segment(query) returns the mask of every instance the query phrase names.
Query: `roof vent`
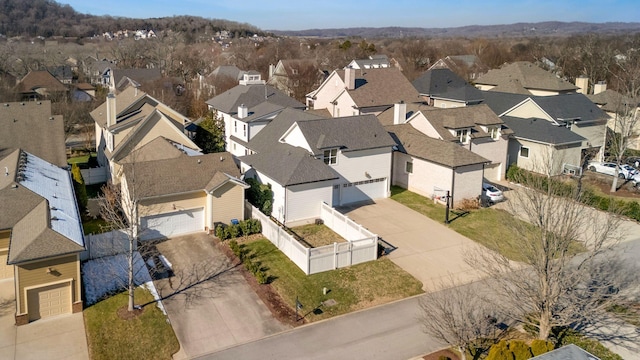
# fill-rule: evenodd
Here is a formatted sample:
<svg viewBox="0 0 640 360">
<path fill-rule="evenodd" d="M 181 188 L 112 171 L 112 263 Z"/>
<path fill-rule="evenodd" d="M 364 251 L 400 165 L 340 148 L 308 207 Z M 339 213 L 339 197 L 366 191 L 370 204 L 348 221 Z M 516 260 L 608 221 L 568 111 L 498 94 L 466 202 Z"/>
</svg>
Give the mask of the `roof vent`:
<svg viewBox="0 0 640 360">
<path fill-rule="evenodd" d="M 10 105 L 7 103 L 4 104 L 5 107 L 9 107 Z"/>
<path fill-rule="evenodd" d="M 53 205 L 50 209 L 53 211 L 59 210 L 54 206 Z"/>
<path fill-rule="evenodd" d="M 15 188 L 13 189 L 18 188 L 18 185 L 17 184 L 13 184 L 12 183 L 11 188 Z"/>
<path fill-rule="evenodd" d="M 52 221 L 56 221 L 60 219 L 55 216 L 54 216 L 52 217 L 51 218 Z"/>
<path fill-rule="evenodd" d="M 220 157 L 220 160 L 221 162 L 225 160 L 224 159 L 221 155 Z"/>
<path fill-rule="evenodd" d="M 52 116 L 48 118 L 50 119 L 48 120 L 54 120 L 54 117 Z"/>
<path fill-rule="evenodd" d="M 199 165 L 201 163 L 201 159 L 198 159 L 197 162 Z"/>
</svg>

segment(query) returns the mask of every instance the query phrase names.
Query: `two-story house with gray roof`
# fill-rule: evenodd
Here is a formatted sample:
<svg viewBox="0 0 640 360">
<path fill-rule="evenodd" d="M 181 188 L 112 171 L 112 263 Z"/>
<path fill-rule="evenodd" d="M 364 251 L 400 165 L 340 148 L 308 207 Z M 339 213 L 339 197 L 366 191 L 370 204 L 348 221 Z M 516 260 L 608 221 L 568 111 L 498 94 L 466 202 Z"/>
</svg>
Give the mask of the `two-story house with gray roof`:
<svg viewBox="0 0 640 360">
<path fill-rule="evenodd" d="M 469 84 L 463 79 L 447 68 L 432 68 L 424 73 L 412 82 L 413 85 L 423 98 L 428 105 L 440 108 L 445 108 L 458 107 L 478 104 L 482 102 L 484 98 L 482 91 Z"/>
<path fill-rule="evenodd" d="M 334 206 L 363 201 L 369 201 L 389 196 L 392 149 L 395 143 L 374 116 L 367 115 L 338 118 L 326 118 L 292 109 L 287 109 L 281 113 L 247 145 L 254 154 L 240 157 L 241 170 L 246 176 L 255 177 L 263 183 L 270 183 L 274 196 L 272 216 L 287 224 L 313 220 L 319 216 L 321 202 Z"/>
<path fill-rule="evenodd" d="M 255 72 L 249 72 L 244 74 L 243 78 L 237 86 L 210 99 L 206 102 L 210 110 L 217 112 L 218 120 L 224 121 L 226 150 L 237 156 L 249 155 L 247 143 L 260 131 L 278 114 L 287 107 L 305 109 L 305 105 L 288 96 L 281 91 L 267 84 L 261 78 L 260 74 Z"/>
</svg>

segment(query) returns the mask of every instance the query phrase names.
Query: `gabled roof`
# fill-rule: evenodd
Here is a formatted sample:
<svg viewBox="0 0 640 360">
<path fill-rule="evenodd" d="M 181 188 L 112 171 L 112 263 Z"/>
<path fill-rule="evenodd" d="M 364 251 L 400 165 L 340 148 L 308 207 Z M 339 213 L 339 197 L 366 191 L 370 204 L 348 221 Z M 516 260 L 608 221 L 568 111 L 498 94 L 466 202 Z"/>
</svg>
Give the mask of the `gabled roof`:
<svg viewBox="0 0 640 360">
<path fill-rule="evenodd" d="M 570 344 L 562 347 L 529 359 L 534 360 L 600 360 L 599 358 L 592 354 L 586 351 L 574 344 Z"/>
<path fill-rule="evenodd" d="M 146 161 L 151 161 L 167 159 L 174 159 L 182 156 L 184 152 L 163 137 L 158 137 L 139 148 L 133 151 L 121 160 L 122 163 L 126 163 Z"/>
<path fill-rule="evenodd" d="M 311 59 L 285 59 L 279 61 L 276 67 L 276 71 L 281 67 L 286 73 L 289 76 L 295 75 L 293 70 L 299 70 L 300 68 L 304 68 L 311 67 L 315 68 L 319 71 L 316 60 Z M 276 75 L 278 74 L 273 74 Z"/>
<path fill-rule="evenodd" d="M 399 125 L 385 126 L 385 128 L 394 140 L 399 151 L 412 156 L 428 161 L 452 168 L 469 165 L 489 163 L 490 161 L 457 144 L 447 141 L 432 138 L 422 133 L 409 124 L 403 124 Z"/>
<path fill-rule="evenodd" d="M 286 108 L 274 118 L 261 130 L 254 136 L 252 138 L 247 145 L 250 149 L 256 152 L 266 152 L 270 151 L 273 145 L 277 143 L 280 138 L 296 121 L 300 121 L 326 118 L 327 117 L 322 117 L 310 112 L 292 108 Z"/>
<path fill-rule="evenodd" d="M 526 95 L 530 96 L 534 95 L 531 92 L 524 88 L 518 79 L 511 79 L 498 85 L 487 91 L 497 92 Z"/>
<path fill-rule="evenodd" d="M 40 88 L 45 88 L 49 92 L 63 92 L 68 90 L 66 86 L 53 76 L 52 74 L 45 70 L 32 70 L 23 78 L 18 85 L 18 91 L 22 93 L 28 93 L 33 92 Z"/>
<path fill-rule="evenodd" d="M 494 69 L 481 76 L 476 80 L 476 84 L 485 84 L 498 86 L 503 85 L 514 79 L 518 80 L 523 87 L 527 89 L 534 89 L 554 91 L 570 91 L 579 89 L 576 86 L 539 67 L 532 63 L 524 61 L 520 61 L 509 64 L 505 64 L 499 69 Z"/>
<path fill-rule="evenodd" d="M 485 91 L 484 94 L 485 99 L 483 103 L 488 106 L 499 116 L 501 115 L 523 101 L 532 96 L 528 95 L 511 93 L 494 91 Z"/>
<path fill-rule="evenodd" d="M 587 95 L 585 96 L 588 98 L 594 103 L 598 105 L 605 111 L 614 113 L 632 109 L 637 108 L 639 104 L 639 101 L 623 95 L 614 90 L 608 89 L 604 91 L 597 94 Z"/>
<path fill-rule="evenodd" d="M 504 116 L 502 118 L 507 126 L 513 131 L 514 137 L 537 142 L 554 145 L 572 144 L 579 143 L 588 140 L 563 126 L 557 126 L 547 120 L 531 118 L 532 119 L 526 119 Z"/>
<path fill-rule="evenodd" d="M 158 68 L 149 68 L 151 69 L 143 68 L 142 69 L 136 68 L 122 69 L 112 68 L 112 75 L 114 79 L 114 84 L 118 85 L 124 77 L 134 80 L 138 83 L 143 83 L 150 82 L 158 80 L 162 77 L 162 71 Z"/>
<path fill-rule="evenodd" d="M 251 155 L 240 157 L 239 160 L 271 178 L 282 186 L 288 186 L 336 179 L 339 177 L 332 168 L 324 164 L 323 160 L 316 159 L 304 149 L 286 144 L 278 143 L 274 143 L 268 152 L 261 152 Z"/>
<path fill-rule="evenodd" d="M 73 76 L 72 68 L 68 65 L 64 65 L 60 66 L 50 67 L 48 70 L 53 76 L 62 81 L 63 80 L 72 80 Z"/>
<path fill-rule="evenodd" d="M 13 102 L 0 104 L 0 144 L 0 150 L 20 148 L 37 156 L 59 167 L 67 166 L 63 117 L 59 115 L 51 116 L 51 101 L 31 101 L 29 102 Z"/>
<path fill-rule="evenodd" d="M 0 185 L 0 229 L 12 228 L 8 258 L 9 265 L 56 256 L 74 253 L 84 250 L 84 238 L 70 173 L 31 154 L 20 150 L 16 150 L 0 160 L 0 164 L 6 167 L 6 175 Z"/>
<path fill-rule="evenodd" d="M 382 66 L 389 67 L 390 63 L 388 56 L 381 54 L 376 54 L 378 55 L 373 55 L 366 59 L 355 59 L 350 62 L 350 64 L 355 63 L 359 69 L 364 69 L 368 67 L 377 67 L 375 66 L 382 67 Z"/>
<path fill-rule="evenodd" d="M 356 77 L 355 82 L 355 89 L 351 90 L 347 90 L 357 107 L 361 108 L 383 106 L 391 106 L 399 101 L 403 101 L 407 103 L 417 102 L 421 102 L 422 100 L 418 92 L 403 74 L 395 66 L 390 68 L 368 69 L 361 69 L 355 70 Z M 338 70 L 337 73 L 344 82 L 345 77 L 345 70 Z"/>
<path fill-rule="evenodd" d="M 318 119 L 299 121 L 295 122 L 304 136 L 314 155 L 322 155 L 325 149 L 338 148 L 345 152 L 393 146 L 395 144 L 373 114 L 355 116 L 325 119 Z"/>
<path fill-rule="evenodd" d="M 234 65 L 221 65 L 212 71 L 207 77 L 213 78 L 224 77 L 228 77 L 237 81 L 241 80 L 246 72 L 246 71 L 240 69 Z"/>
<path fill-rule="evenodd" d="M 582 122 L 594 121 L 606 119 L 610 118 L 604 111 L 597 106 L 583 94 L 578 93 L 553 96 L 542 96 L 532 97 L 532 100 L 542 108 L 546 112 L 556 120 L 573 119 L 578 119 Z"/>
<path fill-rule="evenodd" d="M 157 101 L 139 89 L 133 87 L 129 87 L 116 95 L 116 116 L 121 117 L 127 109 L 126 113 L 139 109 L 142 105 L 134 107 L 132 105 L 142 99 L 153 106 L 158 105 Z M 90 114 L 96 123 L 102 127 L 106 127 L 107 122 L 106 109 L 108 103 L 104 102 L 90 113 Z"/>
<path fill-rule="evenodd" d="M 469 84 L 463 79 L 447 68 L 435 68 L 427 71 L 411 83 L 420 94 L 436 98 L 448 99 L 467 103 L 470 102 L 479 102 L 483 100 L 483 92 Z"/>
<path fill-rule="evenodd" d="M 142 199 L 152 197 L 200 191 L 209 191 L 218 186 L 221 179 L 218 173 L 225 174 L 227 179 L 233 179 L 240 184 L 240 172 L 230 152 L 205 154 L 197 156 L 190 156 L 183 154 L 179 157 L 148 161 L 141 161 L 124 164 L 124 172 L 131 195 L 133 187 L 131 179 L 135 178 L 138 185 L 136 189 L 138 197 Z"/>
<path fill-rule="evenodd" d="M 306 105 L 288 96 L 281 91 L 269 85 L 261 84 L 249 84 L 245 85 L 238 85 L 227 91 L 208 100 L 206 103 L 217 110 L 227 114 L 236 115 L 240 105 L 245 105 L 250 113 L 260 104 L 267 102 L 282 107 L 280 108 L 291 107 L 304 109 Z"/>
</svg>

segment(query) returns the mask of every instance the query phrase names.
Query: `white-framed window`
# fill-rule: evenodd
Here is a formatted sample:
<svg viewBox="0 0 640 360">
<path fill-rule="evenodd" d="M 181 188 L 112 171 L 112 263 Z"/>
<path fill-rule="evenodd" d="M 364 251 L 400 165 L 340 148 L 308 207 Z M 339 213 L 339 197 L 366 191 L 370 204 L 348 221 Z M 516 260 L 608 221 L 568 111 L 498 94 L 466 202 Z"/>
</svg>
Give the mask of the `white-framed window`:
<svg viewBox="0 0 640 360">
<path fill-rule="evenodd" d="M 456 130 L 456 136 L 459 140 L 461 143 L 465 144 L 469 142 L 470 138 L 470 133 L 469 129 L 463 129 L 459 130 Z"/>
<path fill-rule="evenodd" d="M 325 150 L 323 156 L 324 163 L 328 165 L 335 165 L 337 162 L 337 149 L 328 149 L 330 150 Z"/>
<path fill-rule="evenodd" d="M 409 161 L 408 160 L 405 164 L 405 172 L 411 174 L 413 173 L 413 163 Z"/>
<path fill-rule="evenodd" d="M 497 140 L 499 139 L 500 135 L 500 131 L 499 127 L 490 127 L 489 130 L 489 134 L 492 139 Z"/>
<path fill-rule="evenodd" d="M 520 152 L 520 157 L 527 158 L 529 158 L 529 148 L 522 146 L 521 145 Z"/>
</svg>

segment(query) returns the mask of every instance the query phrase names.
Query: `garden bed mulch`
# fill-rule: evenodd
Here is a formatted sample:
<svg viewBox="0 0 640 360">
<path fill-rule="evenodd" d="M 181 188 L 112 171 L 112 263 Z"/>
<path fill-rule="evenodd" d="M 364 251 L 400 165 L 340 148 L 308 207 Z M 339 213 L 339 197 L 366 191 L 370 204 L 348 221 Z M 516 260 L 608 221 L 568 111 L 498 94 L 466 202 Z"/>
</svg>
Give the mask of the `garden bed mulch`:
<svg viewBox="0 0 640 360">
<path fill-rule="evenodd" d="M 453 360 L 459 360 L 459 356 L 452 351 L 448 349 L 444 349 L 426 355 L 421 358 L 424 360 L 439 360 L 445 358 L 447 358 Z"/>
<path fill-rule="evenodd" d="M 240 259 L 238 259 L 229 247 L 227 243 L 221 242 L 218 238 L 214 238 L 214 243 L 230 260 L 235 265 L 239 265 L 237 268 L 253 290 L 268 308 L 276 319 L 283 323 L 294 327 L 304 324 L 304 318 L 300 321 L 295 321 L 296 315 L 295 310 L 288 306 L 270 284 L 259 284 L 254 276 L 240 263 Z M 240 237 L 236 239 L 240 244 L 244 238 Z"/>
</svg>

